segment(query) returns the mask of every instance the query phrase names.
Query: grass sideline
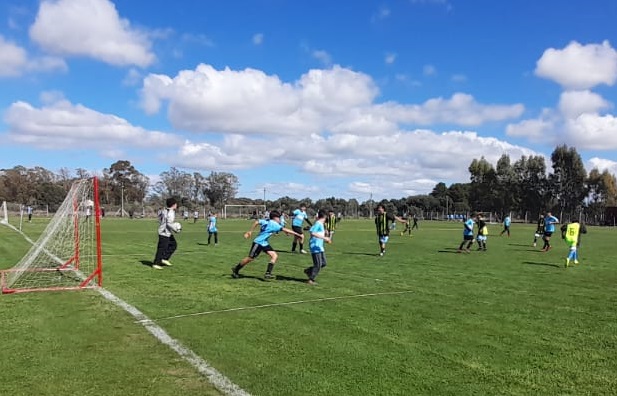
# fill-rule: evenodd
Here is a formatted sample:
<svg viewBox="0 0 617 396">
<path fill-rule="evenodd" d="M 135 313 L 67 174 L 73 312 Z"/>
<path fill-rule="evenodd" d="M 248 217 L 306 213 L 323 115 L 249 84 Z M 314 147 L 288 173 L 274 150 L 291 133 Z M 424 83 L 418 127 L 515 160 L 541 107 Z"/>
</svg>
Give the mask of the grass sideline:
<svg viewBox="0 0 617 396">
<path fill-rule="evenodd" d="M 553 240 L 554 249 L 545 254 L 532 247 L 533 227 L 514 224 L 511 238 L 497 236 L 501 227 L 491 224 L 487 252 L 455 253 L 462 236 L 462 223 L 422 222 L 412 238 L 393 232 L 385 257 L 379 257 L 374 227 L 370 221 L 344 220 L 327 250 L 328 264 L 313 287 L 306 285 L 302 269 L 310 263 L 310 255 L 290 254 L 291 237 L 273 236 L 271 244 L 281 252 L 275 281 L 265 282 L 262 277 L 267 260 L 261 256 L 244 270 L 244 279 L 230 279 L 230 267 L 248 252 L 251 243 L 241 238 L 250 221 L 220 220 L 219 246 L 206 246 L 205 222 L 185 222 L 173 266 L 157 272 L 149 267 L 156 241 L 156 225 L 153 220 L 104 219 L 103 223 L 105 288 L 134 306 L 252 395 L 401 395 L 420 394 L 461 395 L 484 394 L 615 394 L 617 365 L 617 270 L 612 262 L 616 229 L 592 228 L 582 241 L 581 266 L 562 268 L 567 248 L 558 237 Z M 131 317 L 92 292 L 63 292 L 1 296 L 0 301 L 0 329 L 5 359 L 0 360 L 0 394 L 208 395 L 217 393 L 197 372 L 133 321 Z M 0 267 L 9 268 L 28 248 L 24 240 L 6 227 L 0 227 Z M 24 224 L 24 232 L 33 237 L 42 231 L 44 223 Z"/>
</svg>

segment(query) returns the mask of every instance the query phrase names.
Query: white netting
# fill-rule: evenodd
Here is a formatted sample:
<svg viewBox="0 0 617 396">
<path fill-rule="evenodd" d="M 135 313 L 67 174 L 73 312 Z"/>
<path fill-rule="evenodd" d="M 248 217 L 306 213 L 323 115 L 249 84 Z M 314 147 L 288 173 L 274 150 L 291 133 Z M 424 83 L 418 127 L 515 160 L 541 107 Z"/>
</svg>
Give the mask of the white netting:
<svg viewBox="0 0 617 396">
<path fill-rule="evenodd" d="M 3 291 L 7 292 L 24 290 L 59 289 L 95 286 L 100 277 L 100 250 L 96 245 L 101 242 L 97 236 L 97 229 L 100 225 L 98 218 L 98 204 L 95 200 L 94 191 L 95 179 L 84 179 L 74 183 L 68 195 L 39 238 L 17 265 L 3 273 Z"/>
<path fill-rule="evenodd" d="M 223 218 L 261 218 L 266 210 L 266 205 L 234 205 L 230 204 L 228 205 L 224 205 L 223 212 Z"/>
</svg>

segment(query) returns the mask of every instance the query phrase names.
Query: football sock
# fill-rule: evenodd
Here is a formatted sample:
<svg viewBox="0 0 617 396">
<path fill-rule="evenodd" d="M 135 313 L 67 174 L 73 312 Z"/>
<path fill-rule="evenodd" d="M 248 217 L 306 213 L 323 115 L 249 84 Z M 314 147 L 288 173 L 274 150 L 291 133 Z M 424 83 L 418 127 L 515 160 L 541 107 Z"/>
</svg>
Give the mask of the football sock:
<svg viewBox="0 0 617 396">
<path fill-rule="evenodd" d="M 234 267 L 233 271 L 237 273 L 243 268 L 242 264 L 239 263 Z"/>
<path fill-rule="evenodd" d="M 271 262 L 269 262 L 267 266 L 266 274 L 267 273 L 272 273 L 272 269 L 273 270 L 275 264 Z"/>
<path fill-rule="evenodd" d="M 297 243 L 295 242 L 292 243 L 292 249 L 290 250 L 295 251 L 296 249 Z"/>
</svg>

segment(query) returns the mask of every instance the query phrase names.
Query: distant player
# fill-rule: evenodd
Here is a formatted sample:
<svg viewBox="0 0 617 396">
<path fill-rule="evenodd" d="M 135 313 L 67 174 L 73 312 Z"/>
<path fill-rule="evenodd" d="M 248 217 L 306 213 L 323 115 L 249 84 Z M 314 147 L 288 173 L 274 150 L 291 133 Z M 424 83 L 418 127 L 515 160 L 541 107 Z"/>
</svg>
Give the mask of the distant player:
<svg viewBox="0 0 617 396">
<path fill-rule="evenodd" d="M 460 245 L 458 249 L 458 253 L 465 252 L 470 254 L 470 249 L 473 244 L 474 236 L 474 227 L 475 223 L 472 217 L 470 217 L 462 224 L 464 225 L 463 232 L 463 240 Z M 467 245 L 465 248 L 465 243 Z"/>
<path fill-rule="evenodd" d="M 326 236 L 327 236 L 331 239 L 332 239 L 335 232 L 337 222 L 337 218 L 333 210 L 329 210 L 328 213 L 325 218 L 325 222 L 324 224 L 326 232 Z"/>
<path fill-rule="evenodd" d="M 256 220 L 250 230 L 243 235 L 246 240 L 251 236 L 254 229 L 258 226 L 260 227 L 260 233 L 254 240 L 248 255 L 241 260 L 236 266 L 232 267 L 232 278 L 238 278 L 241 276 L 239 272 L 245 266 L 254 260 L 262 251 L 270 256 L 270 260 L 268 264 L 264 279 L 268 280 L 274 278 L 272 271 L 277 260 L 278 256 L 275 250 L 269 245 L 269 239 L 272 235 L 282 231 L 287 234 L 297 236 L 301 236 L 295 232 L 280 225 L 280 213 L 277 211 L 271 211 L 268 220 L 264 219 Z"/>
<path fill-rule="evenodd" d="M 415 229 L 419 229 L 418 220 L 418 218 L 416 214 L 414 212 L 413 218 L 412 216 L 413 224 L 411 228 L 412 230 Z"/>
<path fill-rule="evenodd" d="M 385 254 L 386 249 L 386 245 L 389 239 L 389 233 L 392 228 L 392 224 L 393 224 L 397 221 L 404 223 L 408 222 L 404 219 L 395 215 L 386 212 L 385 206 L 380 204 L 377 208 L 375 220 L 376 229 L 380 251 L 379 255 L 382 256 Z"/>
<path fill-rule="evenodd" d="M 578 220 L 573 220 L 570 224 L 565 224 L 560 228 L 562 237 L 565 241 L 569 248 L 569 253 L 565 261 L 565 267 L 567 268 L 572 263 L 579 264 L 578 255 L 578 248 L 580 245 L 580 234 L 588 233 L 586 227 L 578 222 Z"/>
<path fill-rule="evenodd" d="M 326 212 L 322 210 L 318 210 L 317 219 L 310 229 L 310 235 L 309 246 L 313 263 L 313 267 L 307 267 L 304 271 L 308 278 L 308 284 L 315 285 L 315 280 L 321 269 L 327 265 L 325 253 L 324 242 L 331 243 L 331 237 L 327 236 L 327 231 L 325 225 L 327 218 Z"/>
<path fill-rule="evenodd" d="M 193 214 L 194 223 L 198 223 L 197 222 L 199 218 L 199 211 L 197 210 L 195 210 Z"/>
<path fill-rule="evenodd" d="M 218 245 L 218 236 L 217 221 L 217 217 L 216 213 L 211 213 L 209 217 L 208 228 L 208 239 L 207 244 L 210 245 L 212 236 L 214 236 L 214 242 L 215 246 Z"/>
<path fill-rule="evenodd" d="M 300 253 L 307 254 L 303 247 L 304 237 L 303 228 L 303 224 L 306 220 L 310 227 L 312 224 L 308 218 L 305 205 L 301 205 L 299 209 L 294 210 L 293 214 L 292 223 L 292 229 L 296 235 L 293 240 L 292 245 L 291 252 L 295 252 L 298 244 L 300 249 Z"/>
<path fill-rule="evenodd" d="M 545 215 L 542 211 L 539 216 L 537 223 L 537 227 L 535 232 L 534 235 L 533 246 L 536 247 L 537 245 L 537 239 L 542 237 L 544 232 L 544 219 Z"/>
<path fill-rule="evenodd" d="M 500 234 L 501 237 L 504 233 L 506 233 L 509 238 L 510 236 L 510 231 L 511 219 L 509 215 L 506 215 L 503 221 L 503 227 L 504 227 Z"/>
<path fill-rule="evenodd" d="M 28 222 L 31 222 L 32 218 L 33 210 L 31 206 L 28 206 L 27 208 Z"/>
<path fill-rule="evenodd" d="M 544 221 L 544 231 L 543 235 L 544 245 L 542 249 L 545 252 L 551 249 L 552 247 L 550 244 L 550 239 L 552 235 L 555 231 L 555 224 L 559 224 L 559 219 L 553 216 L 551 212 L 547 212 Z"/>
<path fill-rule="evenodd" d="M 478 244 L 478 250 L 487 251 L 487 244 L 488 228 L 482 214 L 477 214 L 477 221 L 478 229 L 477 233 L 476 240 Z"/>
<path fill-rule="evenodd" d="M 183 220 L 185 221 L 189 219 L 189 214 L 188 210 L 184 210 L 183 213 Z"/>
</svg>

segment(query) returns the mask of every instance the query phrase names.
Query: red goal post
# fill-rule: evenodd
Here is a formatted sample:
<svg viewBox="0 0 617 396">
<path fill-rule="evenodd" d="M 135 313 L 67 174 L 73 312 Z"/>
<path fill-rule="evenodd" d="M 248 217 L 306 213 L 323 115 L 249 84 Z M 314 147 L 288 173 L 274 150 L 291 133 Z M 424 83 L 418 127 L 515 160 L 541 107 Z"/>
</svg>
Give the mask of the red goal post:
<svg viewBox="0 0 617 396">
<path fill-rule="evenodd" d="M 29 250 L 16 265 L 9 269 L 0 272 L 2 294 L 38 291 L 67 290 L 101 287 L 103 278 L 102 265 L 99 190 L 98 179 L 94 178 L 75 180 L 65 199 L 36 242 L 22 234 L 32 245 Z M 18 229 L 7 223 L 5 225 L 20 233 Z"/>
</svg>

